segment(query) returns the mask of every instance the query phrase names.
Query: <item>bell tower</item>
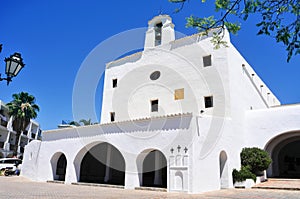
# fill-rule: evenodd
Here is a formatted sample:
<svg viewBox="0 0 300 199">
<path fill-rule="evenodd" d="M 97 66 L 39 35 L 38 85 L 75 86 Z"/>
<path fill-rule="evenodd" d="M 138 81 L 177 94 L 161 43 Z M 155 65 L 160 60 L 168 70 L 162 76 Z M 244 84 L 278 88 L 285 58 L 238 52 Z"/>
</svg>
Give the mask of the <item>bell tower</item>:
<svg viewBox="0 0 300 199">
<path fill-rule="evenodd" d="M 163 45 L 175 40 L 174 23 L 173 25 L 172 20 L 170 16 L 166 15 L 158 15 L 148 22 L 148 29 L 146 33 L 145 43 L 144 47 L 145 49 L 150 48 L 152 48 L 158 46 Z"/>
</svg>

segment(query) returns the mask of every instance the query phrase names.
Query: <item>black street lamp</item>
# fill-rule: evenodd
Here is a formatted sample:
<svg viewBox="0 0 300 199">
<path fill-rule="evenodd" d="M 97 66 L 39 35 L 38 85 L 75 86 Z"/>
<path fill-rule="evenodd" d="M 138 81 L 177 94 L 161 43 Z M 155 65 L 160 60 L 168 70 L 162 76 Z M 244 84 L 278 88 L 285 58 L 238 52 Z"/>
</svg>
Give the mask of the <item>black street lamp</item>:
<svg viewBox="0 0 300 199">
<path fill-rule="evenodd" d="M 6 80 L 8 86 L 10 82 L 11 82 L 13 77 L 17 76 L 18 74 L 25 65 L 23 62 L 23 60 L 20 53 L 14 53 L 14 54 L 9 57 L 10 58 L 5 58 L 6 65 L 5 69 L 5 73 L 7 77 L 5 78 L 1 78 L 1 73 L 0 76 L 0 81 Z M 0 45 L 0 50 L 2 50 L 2 45 Z"/>
</svg>

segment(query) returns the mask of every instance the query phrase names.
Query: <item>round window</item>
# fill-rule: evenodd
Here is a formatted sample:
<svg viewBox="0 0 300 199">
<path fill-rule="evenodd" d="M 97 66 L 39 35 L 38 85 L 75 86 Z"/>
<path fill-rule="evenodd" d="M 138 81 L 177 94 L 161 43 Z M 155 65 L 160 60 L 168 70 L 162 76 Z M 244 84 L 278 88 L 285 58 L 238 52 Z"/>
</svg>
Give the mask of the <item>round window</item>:
<svg viewBox="0 0 300 199">
<path fill-rule="evenodd" d="M 160 71 L 156 71 L 154 72 L 150 75 L 150 79 L 153 80 L 157 80 L 160 76 Z"/>
</svg>

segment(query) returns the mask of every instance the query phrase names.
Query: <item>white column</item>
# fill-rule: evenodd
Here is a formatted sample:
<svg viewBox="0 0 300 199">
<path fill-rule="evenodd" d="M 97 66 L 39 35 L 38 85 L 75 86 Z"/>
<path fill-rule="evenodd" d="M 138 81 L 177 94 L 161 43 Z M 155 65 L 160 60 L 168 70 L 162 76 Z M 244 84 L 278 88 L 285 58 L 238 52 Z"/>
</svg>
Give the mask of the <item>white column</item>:
<svg viewBox="0 0 300 199">
<path fill-rule="evenodd" d="M 111 155 L 111 145 L 107 145 L 107 149 L 106 164 L 106 168 L 105 173 L 104 182 L 108 182 L 110 178 L 110 171 Z"/>
<path fill-rule="evenodd" d="M 40 130 L 39 125 L 36 130 L 35 139 L 36 141 L 38 138 L 39 128 Z"/>
<path fill-rule="evenodd" d="M 10 144 L 10 137 L 11 133 L 12 132 L 8 131 L 6 141 L 4 143 L 4 148 L 5 150 L 9 150 Z"/>
<path fill-rule="evenodd" d="M 126 165 L 125 168 L 126 169 L 125 174 L 125 189 L 135 189 L 136 187 L 140 187 L 140 184 L 138 170 L 138 166 L 136 163 L 137 156 L 132 154 L 127 154 L 124 156 Z"/>
<path fill-rule="evenodd" d="M 162 184 L 161 171 L 161 160 L 159 156 L 159 152 L 157 151 L 155 151 L 155 169 L 154 184 L 156 185 L 160 185 Z"/>
<path fill-rule="evenodd" d="M 77 176 L 75 167 L 77 167 L 73 164 L 72 163 L 74 162 L 74 158 L 68 158 L 69 154 L 65 154 L 67 159 L 67 164 L 65 178 L 65 184 L 70 184 L 74 182 L 78 182 L 79 178 L 79 176 L 77 180 Z"/>
<path fill-rule="evenodd" d="M 22 135 L 24 133 L 21 133 L 19 137 L 18 144 L 17 148 L 18 146 L 18 151 L 16 152 L 20 153 L 20 151 L 21 145 L 20 147 Z"/>
<path fill-rule="evenodd" d="M 32 131 L 31 133 L 32 129 L 32 122 L 30 122 L 28 131 L 27 136 L 30 140 L 31 138 L 31 137 Z"/>
<path fill-rule="evenodd" d="M 12 126 L 13 118 L 14 117 L 10 117 L 10 118 L 7 125 L 8 134 L 6 140 L 4 144 L 4 149 L 8 151 L 10 150 L 10 139 L 11 133 L 13 130 Z"/>
</svg>

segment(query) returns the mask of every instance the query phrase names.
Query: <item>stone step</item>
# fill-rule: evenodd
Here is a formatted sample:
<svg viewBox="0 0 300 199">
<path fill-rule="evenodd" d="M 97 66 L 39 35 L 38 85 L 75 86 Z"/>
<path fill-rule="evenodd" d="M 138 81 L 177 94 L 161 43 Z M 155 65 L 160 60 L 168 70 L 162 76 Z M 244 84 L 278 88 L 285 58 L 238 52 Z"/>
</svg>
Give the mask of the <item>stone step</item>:
<svg viewBox="0 0 300 199">
<path fill-rule="evenodd" d="M 124 189 L 124 186 L 120 185 L 103 184 L 92 183 L 91 183 L 75 182 L 77 183 L 71 183 L 72 185 L 76 185 L 91 186 L 104 187 L 113 188 Z"/>
<path fill-rule="evenodd" d="M 64 184 L 65 182 L 64 181 L 54 180 L 48 180 L 47 183 L 53 183 L 60 184 Z"/>
<path fill-rule="evenodd" d="M 149 187 L 135 187 L 135 190 L 141 190 L 154 191 L 167 192 L 167 189 L 165 188 Z"/>
<path fill-rule="evenodd" d="M 299 191 L 300 189 L 300 179 L 287 179 L 271 178 L 267 180 L 269 181 L 263 182 L 252 187 L 252 188 L 257 189 L 270 189 L 287 190 L 295 190 Z"/>
</svg>

